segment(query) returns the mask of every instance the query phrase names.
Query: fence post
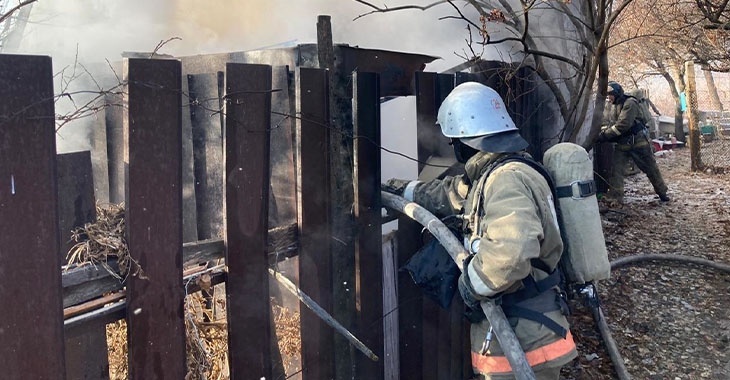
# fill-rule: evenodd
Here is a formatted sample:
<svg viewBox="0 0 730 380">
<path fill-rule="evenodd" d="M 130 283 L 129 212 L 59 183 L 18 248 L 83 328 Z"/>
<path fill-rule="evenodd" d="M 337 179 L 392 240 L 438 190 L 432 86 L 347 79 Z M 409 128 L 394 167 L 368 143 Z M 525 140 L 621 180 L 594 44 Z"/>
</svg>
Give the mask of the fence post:
<svg viewBox="0 0 730 380">
<path fill-rule="evenodd" d="M 54 105 L 51 57 L 41 56 L 0 55 L 0 279 L 0 305 L 3 311 L 0 315 L 0 341 L 5 348 L 0 358 L 3 379 L 65 379 L 63 323 L 58 221 Z"/>
<path fill-rule="evenodd" d="M 130 275 L 127 279 L 127 311 L 129 371 L 129 379 L 183 379 L 187 372 L 186 361 L 182 274 L 182 178 L 181 63 L 175 60 L 128 59 L 126 63 L 128 83 L 128 110 L 124 113 L 125 160 L 128 166 L 125 184 L 127 241 L 131 257 L 138 262 L 143 271 L 142 275 Z"/>
<path fill-rule="evenodd" d="M 356 232 L 356 267 L 359 302 L 358 335 L 370 349 L 383 358 L 384 337 L 383 332 L 383 265 L 380 184 L 381 180 L 380 123 L 380 82 L 379 75 L 375 73 L 355 72 L 353 76 L 353 94 L 354 144 L 354 173 Z M 363 355 L 358 354 L 356 363 L 358 368 L 357 379 L 381 379 L 384 375 L 383 361 L 374 362 Z"/>
<path fill-rule="evenodd" d="M 226 284 L 230 367 L 231 380 L 271 378 L 271 319 L 267 249 L 268 227 L 269 172 L 272 66 L 263 65 L 228 63 L 226 68 L 225 169 L 226 258 L 228 267 L 228 276 Z"/>
<path fill-rule="evenodd" d="M 698 125 L 698 105 L 695 78 L 694 65 L 693 61 L 688 61 L 685 63 L 687 103 L 687 110 L 689 121 L 689 142 L 691 162 L 691 171 L 699 171 L 704 169 L 704 165 L 702 162 L 700 152 L 700 133 Z"/>
</svg>

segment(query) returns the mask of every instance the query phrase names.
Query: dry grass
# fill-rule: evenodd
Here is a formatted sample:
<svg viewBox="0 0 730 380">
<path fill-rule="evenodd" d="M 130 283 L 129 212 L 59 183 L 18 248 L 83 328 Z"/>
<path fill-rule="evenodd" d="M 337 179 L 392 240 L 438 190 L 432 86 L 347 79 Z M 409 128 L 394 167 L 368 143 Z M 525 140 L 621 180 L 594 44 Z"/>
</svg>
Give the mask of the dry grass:
<svg viewBox="0 0 730 380">
<path fill-rule="evenodd" d="M 186 345 L 188 372 L 185 380 L 200 379 L 230 379 L 228 360 L 228 339 L 225 306 L 225 296 L 221 297 L 223 288 L 215 287 L 212 294 L 205 292 L 199 292 L 188 295 L 185 299 L 185 313 Z"/>
<path fill-rule="evenodd" d="M 224 380 L 230 378 L 228 367 L 227 326 L 225 310 L 225 298 L 218 295 L 211 297 L 204 296 L 203 292 L 196 292 L 185 297 L 185 312 L 186 346 L 188 371 L 184 380 L 197 380 L 206 379 Z M 119 320 L 106 326 L 110 380 L 127 380 L 128 370 L 127 326 L 125 320 Z"/>
<path fill-rule="evenodd" d="M 125 320 L 120 320 L 106 325 L 106 333 L 108 350 L 109 372 L 109 376 L 110 380 L 123 380 L 127 379 L 128 369 L 128 362 L 127 329 Z"/>
<path fill-rule="evenodd" d="M 300 315 L 298 312 L 292 312 L 288 309 L 272 303 L 273 314 L 276 327 L 276 334 L 278 342 L 278 346 L 282 356 L 293 357 L 298 357 L 301 353 Z"/>
<path fill-rule="evenodd" d="M 188 371 L 185 380 L 230 380 L 227 339 L 227 326 L 224 288 L 220 285 L 213 288 L 214 296 L 206 296 L 204 292 L 189 294 L 185 299 L 185 312 L 186 346 Z M 287 371 L 296 371 L 296 363 L 301 353 L 300 314 L 293 311 L 275 304 L 272 299 L 272 308 L 279 349 Z M 121 320 L 107 325 L 107 337 L 110 380 L 127 380 L 128 369 L 127 354 L 128 356 L 126 322 Z"/>
<path fill-rule="evenodd" d="M 186 346 L 188 371 L 185 380 L 225 380 L 230 378 L 228 358 L 228 331 L 225 292 L 224 284 L 212 286 L 210 275 L 204 273 L 189 281 L 203 290 L 186 295 L 184 305 L 184 317 L 186 333 Z M 97 205 L 97 220 L 72 232 L 72 238 L 76 243 L 67 255 L 68 267 L 90 265 L 101 265 L 115 277 L 123 281 L 130 275 L 146 278 L 138 263 L 130 256 L 125 237 L 125 223 L 124 204 Z M 299 358 L 301 351 L 300 316 L 298 312 L 292 312 L 276 304 L 272 298 L 272 312 L 275 322 L 278 345 L 285 363 L 293 363 Z M 109 367 L 109 379 L 114 380 L 127 379 L 128 373 L 127 321 L 121 320 L 106 325 Z M 115 259 L 120 270 L 115 270 L 111 264 Z"/>
<path fill-rule="evenodd" d="M 144 274 L 138 263 L 130 256 L 125 236 L 125 220 L 124 203 L 120 204 L 96 204 L 96 220 L 72 231 L 72 240 L 76 243 L 67 254 L 68 267 L 90 265 L 100 265 L 116 278 L 122 280 L 130 274 L 144 278 Z M 115 258 L 119 271 L 114 270 L 108 263 Z"/>
</svg>

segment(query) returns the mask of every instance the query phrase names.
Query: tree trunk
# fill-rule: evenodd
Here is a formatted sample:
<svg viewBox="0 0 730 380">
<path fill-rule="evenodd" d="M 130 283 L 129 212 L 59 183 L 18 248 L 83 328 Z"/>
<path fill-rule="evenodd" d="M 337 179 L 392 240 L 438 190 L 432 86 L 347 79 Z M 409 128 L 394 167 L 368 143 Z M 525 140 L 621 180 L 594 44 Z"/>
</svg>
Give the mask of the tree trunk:
<svg viewBox="0 0 730 380">
<path fill-rule="evenodd" d="M 675 137 L 680 141 L 685 142 L 686 140 L 684 135 L 683 126 L 683 112 L 681 106 L 680 94 L 677 87 L 677 83 L 668 71 L 662 69 L 662 75 L 669 84 L 670 91 L 675 101 L 676 106 L 675 115 Z M 679 84 L 684 88 L 684 83 L 682 82 Z"/>
<path fill-rule="evenodd" d="M 703 66 L 703 72 L 709 93 L 712 104 L 713 110 L 719 111 L 723 111 L 723 105 L 720 99 L 716 85 L 714 79 L 712 72 L 707 68 Z"/>
<path fill-rule="evenodd" d="M 675 137 L 678 139 L 676 140 L 685 142 L 686 140 L 684 132 L 684 128 L 683 117 L 684 113 L 681 108 L 681 105 L 678 101 L 677 108 L 675 114 Z"/>
</svg>

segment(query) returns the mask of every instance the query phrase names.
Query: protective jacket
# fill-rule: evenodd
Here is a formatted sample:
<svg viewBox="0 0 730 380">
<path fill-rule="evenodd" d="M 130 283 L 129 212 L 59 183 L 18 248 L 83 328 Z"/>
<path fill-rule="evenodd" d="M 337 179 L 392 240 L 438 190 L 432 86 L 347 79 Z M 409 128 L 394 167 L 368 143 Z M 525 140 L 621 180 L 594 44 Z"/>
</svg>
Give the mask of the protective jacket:
<svg viewBox="0 0 730 380">
<path fill-rule="evenodd" d="M 544 282 L 554 271 L 560 259 L 563 249 L 552 192 L 544 177 L 529 165 L 518 161 L 501 162 L 508 154 L 479 152 L 466 162 L 466 174 L 409 186 L 407 196 L 441 218 L 451 215 L 464 214 L 463 232 L 467 249 L 472 249 L 474 256 L 464 270 L 469 272 L 470 284 L 479 297 L 504 300 L 503 307 L 536 375 L 545 369 L 552 373 L 577 356 L 575 345 L 568 329 L 568 323 L 560 306 L 561 301 L 556 286 L 549 286 L 547 291 L 526 294 L 524 289 L 531 284 Z M 486 352 L 481 352 L 489 327 L 489 322 L 485 320 L 471 326 L 472 366 L 476 372 L 488 378 L 510 375 L 511 369 L 497 341 L 491 342 Z M 546 328 L 545 324 L 526 318 L 522 314 L 509 312 L 513 306 L 517 309 L 526 309 L 547 317 L 554 328 Z M 517 153 L 529 157 L 527 153 Z M 563 330 L 559 335 L 555 330 Z"/>
<path fill-rule="evenodd" d="M 607 196 L 622 200 L 624 191 L 624 175 L 623 171 L 629 160 L 633 160 L 637 167 L 647 175 L 656 193 L 662 197 L 666 197 L 667 187 L 655 161 L 652 149 L 649 142 L 645 126 L 646 122 L 643 118 L 638 102 L 634 97 L 626 96 L 624 100 L 616 105 L 612 111 L 611 120 L 615 120 L 614 124 L 601 132 L 600 140 L 616 142 L 613 158 L 613 168 L 609 183 L 610 188 Z"/>
<path fill-rule="evenodd" d="M 623 100 L 619 102 L 612 108 L 609 120 L 614 121 L 614 123 L 606 129 L 601 132 L 605 140 L 615 142 L 620 145 L 648 145 L 646 134 L 646 130 L 647 120 L 643 120 L 641 107 L 636 99 L 630 96 L 624 96 Z"/>
</svg>

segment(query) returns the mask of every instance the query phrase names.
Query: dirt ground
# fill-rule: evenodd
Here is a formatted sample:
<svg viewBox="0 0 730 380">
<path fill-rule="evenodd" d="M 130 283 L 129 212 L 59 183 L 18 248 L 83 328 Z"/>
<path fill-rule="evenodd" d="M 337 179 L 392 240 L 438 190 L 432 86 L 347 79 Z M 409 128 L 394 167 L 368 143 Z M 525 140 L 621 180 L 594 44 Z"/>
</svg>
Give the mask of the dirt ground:
<svg viewBox="0 0 730 380">
<path fill-rule="evenodd" d="M 634 379 L 730 379 L 730 311 L 727 306 L 730 289 L 730 274 L 702 265 L 655 261 L 637 263 L 612 270 L 611 279 L 597 284 L 606 320 L 628 371 Z M 694 256 L 730 265 L 730 175 L 690 171 L 689 148 L 673 150 L 656 159 L 669 188 L 670 203 L 660 203 L 645 175 L 640 173 L 626 177 L 626 195 L 624 205 L 601 205 L 603 228 L 610 261 L 637 254 L 670 254 Z M 572 301 L 571 328 L 578 344 L 579 358 L 563 370 L 562 377 L 566 379 L 616 379 L 616 373 L 589 310 L 579 298 Z"/>
</svg>

